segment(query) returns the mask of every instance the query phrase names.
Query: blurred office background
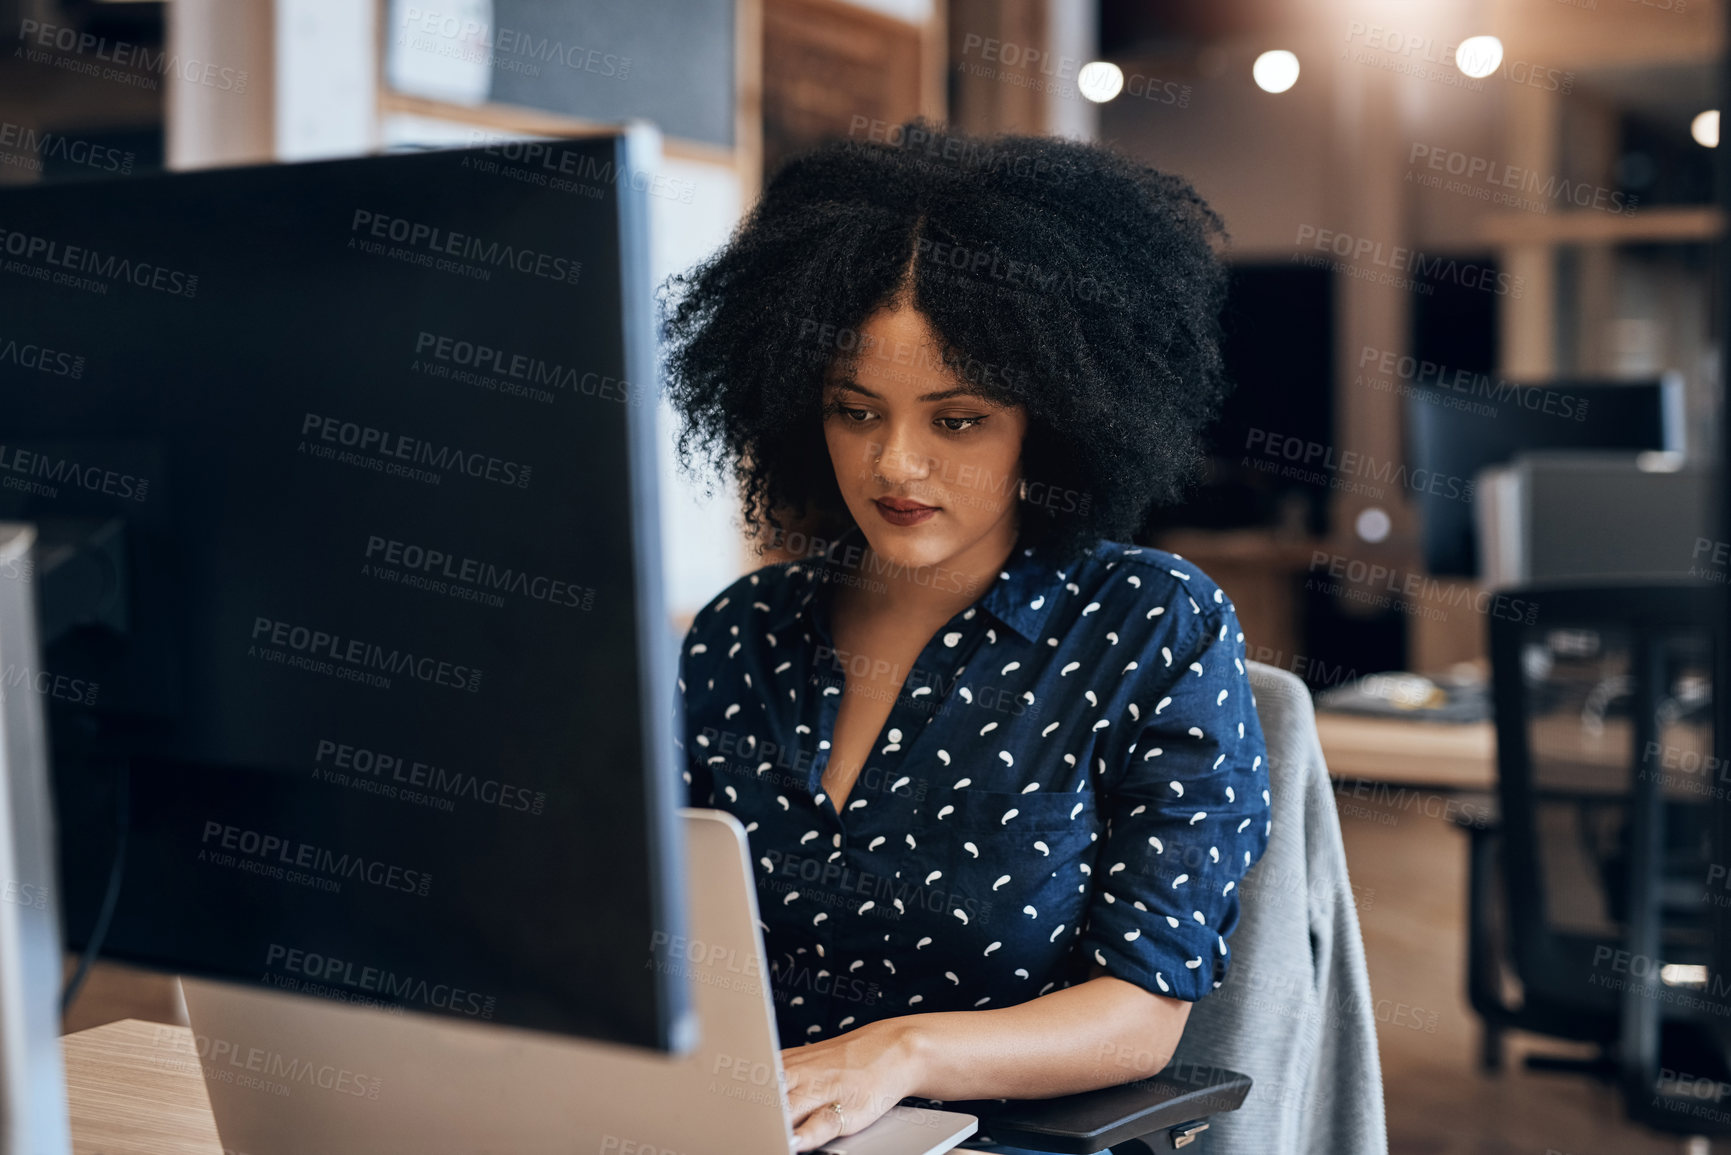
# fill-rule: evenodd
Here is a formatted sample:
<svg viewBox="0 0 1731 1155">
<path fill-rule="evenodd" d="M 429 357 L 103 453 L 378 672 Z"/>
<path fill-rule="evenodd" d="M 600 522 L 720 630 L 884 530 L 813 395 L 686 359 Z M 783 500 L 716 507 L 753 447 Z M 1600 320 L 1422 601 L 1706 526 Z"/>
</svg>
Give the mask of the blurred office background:
<svg viewBox="0 0 1731 1155">
<path fill-rule="evenodd" d="M 1527 612 L 1512 591 L 1541 578 L 1726 580 L 1731 551 L 1714 544 L 1705 471 L 1716 463 L 1722 400 L 1715 180 L 1723 0 L 452 0 L 0 0 L 0 185 L 556 136 L 627 118 L 648 118 L 665 134 L 660 170 L 650 175 L 657 281 L 700 260 L 725 238 L 779 160 L 825 138 L 874 136 L 918 113 L 979 131 L 1047 132 L 1105 141 L 1190 180 L 1226 219 L 1233 277 L 1226 341 L 1238 392 L 1216 429 L 1209 480 L 1185 505 L 1159 513 L 1143 538 L 1194 559 L 1234 595 L 1254 657 L 1296 672 L 1316 690 L 1377 1005 L 1392 1150 L 1403 1152 L 1628 1152 L 1676 1150 L 1677 1139 L 1629 1120 L 1593 1040 L 1511 1027 L 1499 1034 L 1468 1000 L 1467 957 L 1495 927 L 1468 899 L 1473 838 L 1498 821 L 1489 638 Z M 755 564 L 725 486 L 709 497 L 674 467 L 668 414 L 663 498 L 675 632 L 723 585 Z M 81 1024 L 152 1010 L 153 987 L 114 970 L 80 1002 Z M 1680 758 L 1701 765 L 1700 720 L 1679 693 Z M 1607 660 L 1578 638 L 1539 646 L 1548 662 Z M 1607 858 L 1582 862 L 1581 895 L 1603 883 Z M 1615 883 L 1584 920 L 1615 923 Z M 1499 967 L 1490 982 L 1518 989 L 1519 975 Z"/>
</svg>

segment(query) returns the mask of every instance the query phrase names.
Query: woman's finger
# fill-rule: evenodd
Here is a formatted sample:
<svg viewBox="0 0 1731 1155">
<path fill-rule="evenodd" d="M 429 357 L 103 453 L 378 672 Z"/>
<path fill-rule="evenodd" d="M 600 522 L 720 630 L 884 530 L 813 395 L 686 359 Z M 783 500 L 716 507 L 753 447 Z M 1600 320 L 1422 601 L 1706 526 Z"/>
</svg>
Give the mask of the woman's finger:
<svg viewBox="0 0 1731 1155">
<path fill-rule="evenodd" d="M 813 1086 L 787 1093 L 787 1102 L 790 1115 L 796 1124 L 807 1118 L 810 1114 L 832 1102 L 836 1101 L 840 1096 L 820 1086 Z"/>
<path fill-rule="evenodd" d="M 841 1134 L 842 1116 L 827 1105 L 835 1100 L 828 1100 L 809 1112 L 794 1130 L 795 1149 L 800 1152 L 811 1152 Z"/>
</svg>

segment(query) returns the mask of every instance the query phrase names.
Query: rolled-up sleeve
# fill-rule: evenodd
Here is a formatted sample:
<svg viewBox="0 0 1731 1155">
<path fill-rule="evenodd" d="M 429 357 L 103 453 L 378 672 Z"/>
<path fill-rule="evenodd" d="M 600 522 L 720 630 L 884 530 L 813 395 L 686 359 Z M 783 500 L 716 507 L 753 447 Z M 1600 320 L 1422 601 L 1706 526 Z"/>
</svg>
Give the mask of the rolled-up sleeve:
<svg viewBox="0 0 1731 1155">
<path fill-rule="evenodd" d="M 1270 827 L 1265 744 L 1252 699 L 1241 629 L 1231 604 L 1223 601 L 1186 620 L 1140 664 L 1150 675 L 1128 718 L 1136 741 L 1099 787 L 1108 827 L 1094 867 L 1093 886 L 1080 950 L 1112 975 L 1164 996 L 1196 1001 L 1222 982 L 1230 959 L 1228 941 L 1239 917 L 1238 882 L 1266 848 Z"/>
</svg>

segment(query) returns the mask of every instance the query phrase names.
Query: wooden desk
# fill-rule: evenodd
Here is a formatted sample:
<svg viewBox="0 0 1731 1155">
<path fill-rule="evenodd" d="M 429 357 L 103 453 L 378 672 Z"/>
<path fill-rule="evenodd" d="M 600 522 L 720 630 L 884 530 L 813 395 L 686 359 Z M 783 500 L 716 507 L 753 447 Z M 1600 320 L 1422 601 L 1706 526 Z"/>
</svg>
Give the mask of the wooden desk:
<svg viewBox="0 0 1731 1155">
<path fill-rule="evenodd" d="M 224 1155 L 193 1046 L 192 1032 L 186 1027 L 127 1019 L 62 1037 L 66 1071 L 74 1155 Z"/>
<path fill-rule="evenodd" d="M 1492 723 L 1442 723 L 1380 718 L 1317 710 L 1318 731 L 1330 777 L 1339 780 L 1364 780 L 1478 791 L 1494 790 L 1496 782 L 1495 735 Z"/>
<path fill-rule="evenodd" d="M 1497 778 L 1495 729 L 1491 722 L 1455 724 L 1379 718 L 1317 710 L 1318 731 L 1331 779 L 1362 780 L 1479 791 L 1495 791 Z M 1628 719 L 1609 718 L 1598 732 L 1587 732 L 1576 716 L 1548 715 L 1534 720 L 1530 733 L 1536 754 L 1540 788 L 1583 794 L 1617 795 L 1628 792 L 1635 756 Z M 1700 770 L 1711 748 L 1708 728 L 1702 725 L 1672 724 L 1663 733 L 1663 747 L 1669 762 L 1651 761 L 1650 770 L 1664 774 L 1660 791 L 1667 798 L 1701 801 L 1711 789 L 1716 769 Z"/>
</svg>

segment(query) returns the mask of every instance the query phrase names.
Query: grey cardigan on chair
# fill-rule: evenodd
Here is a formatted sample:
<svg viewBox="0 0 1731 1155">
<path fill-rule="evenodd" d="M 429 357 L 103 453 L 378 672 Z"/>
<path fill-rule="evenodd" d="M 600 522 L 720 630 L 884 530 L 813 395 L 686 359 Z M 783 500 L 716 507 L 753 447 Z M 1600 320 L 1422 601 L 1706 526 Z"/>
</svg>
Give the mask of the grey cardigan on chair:
<svg viewBox="0 0 1731 1155">
<path fill-rule="evenodd" d="M 1194 1005 L 1168 1075 L 1200 1081 L 1215 1067 L 1249 1075 L 1254 1084 L 1240 1108 L 1213 1116 L 1206 1148 L 1224 1155 L 1387 1155 L 1387 1138 L 1374 1012 L 1361 936 L 1334 799 L 1307 686 L 1292 673 L 1251 661 L 1248 671 L 1269 757 L 1272 830 L 1266 851 L 1243 879 L 1240 921 L 1230 940 L 1233 960 L 1223 984 Z"/>
</svg>

